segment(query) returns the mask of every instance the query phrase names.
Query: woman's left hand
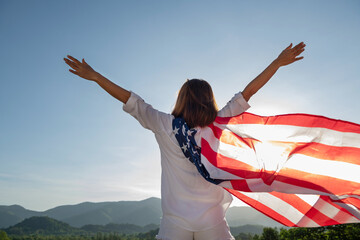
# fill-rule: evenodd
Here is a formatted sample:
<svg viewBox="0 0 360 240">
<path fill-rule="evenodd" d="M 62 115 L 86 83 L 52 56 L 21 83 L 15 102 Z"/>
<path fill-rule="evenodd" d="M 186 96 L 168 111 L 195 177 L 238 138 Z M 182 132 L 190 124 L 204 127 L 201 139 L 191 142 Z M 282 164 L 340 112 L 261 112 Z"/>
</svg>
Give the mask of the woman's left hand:
<svg viewBox="0 0 360 240">
<path fill-rule="evenodd" d="M 70 71 L 70 72 L 83 78 L 89 80 L 95 81 L 99 74 L 89 65 L 85 62 L 85 59 L 82 59 L 82 62 L 81 62 L 75 58 L 69 55 L 68 54 L 66 59 L 65 57 L 64 60 L 69 67 L 73 68 L 68 70 Z"/>
<path fill-rule="evenodd" d="M 299 57 L 298 56 L 306 49 L 304 49 L 306 45 L 302 42 L 292 48 L 292 43 L 285 49 L 284 49 L 275 61 L 279 64 L 279 67 L 287 65 L 299 60 L 303 59 L 303 56 Z"/>
</svg>

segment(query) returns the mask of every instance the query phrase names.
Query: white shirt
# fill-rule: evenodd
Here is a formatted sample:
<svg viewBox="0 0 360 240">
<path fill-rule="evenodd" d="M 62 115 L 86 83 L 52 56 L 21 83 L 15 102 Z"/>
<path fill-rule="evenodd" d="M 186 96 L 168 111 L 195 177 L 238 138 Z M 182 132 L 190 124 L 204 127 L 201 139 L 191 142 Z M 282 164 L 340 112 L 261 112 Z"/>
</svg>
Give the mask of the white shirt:
<svg viewBox="0 0 360 240">
<path fill-rule="evenodd" d="M 134 93 L 131 91 L 131 95 L 126 104 L 124 104 L 123 109 L 137 119 L 143 127 L 153 131 L 161 152 L 161 165 L 162 169 L 161 182 L 161 198 L 163 218 L 181 227 L 190 231 L 203 231 L 215 226 L 224 220 L 226 211 L 231 203 L 232 199 L 231 195 L 221 187 L 207 182 L 198 172 L 196 168 L 183 154 L 174 135 L 172 128 L 173 115 L 161 112 L 155 109 Z M 239 91 L 218 113 L 218 116 L 224 117 L 235 116 L 247 110 L 250 107 Z M 198 128 L 195 137 L 196 142 L 200 147 L 201 133 L 201 128 Z"/>
</svg>

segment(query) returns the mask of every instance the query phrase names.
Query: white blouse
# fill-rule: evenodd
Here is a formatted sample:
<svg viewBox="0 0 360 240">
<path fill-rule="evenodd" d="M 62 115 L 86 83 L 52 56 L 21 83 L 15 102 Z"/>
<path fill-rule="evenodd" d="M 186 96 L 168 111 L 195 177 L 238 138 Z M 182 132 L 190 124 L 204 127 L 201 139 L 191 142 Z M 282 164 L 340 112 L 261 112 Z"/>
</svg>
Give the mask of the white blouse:
<svg viewBox="0 0 360 240">
<path fill-rule="evenodd" d="M 213 227 L 220 223 L 225 217 L 225 213 L 229 206 L 232 200 L 232 196 L 225 190 L 221 187 L 210 183 L 203 179 L 195 167 L 183 154 L 174 135 L 172 128 L 173 115 L 161 112 L 155 109 L 134 93 L 131 91 L 131 95 L 126 104 L 124 104 L 123 109 L 137 119 L 143 127 L 150 130 L 154 133 L 160 149 L 162 173 L 161 176 L 161 201 L 162 205 L 163 219 L 171 222 L 181 227 L 190 231 L 203 231 Z M 239 91 L 218 113 L 218 116 L 224 117 L 235 116 L 247 110 L 250 107 Z M 200 147 L 201 133 L 201 128 L 198 128 L 195 138 Z"/>
</svg>

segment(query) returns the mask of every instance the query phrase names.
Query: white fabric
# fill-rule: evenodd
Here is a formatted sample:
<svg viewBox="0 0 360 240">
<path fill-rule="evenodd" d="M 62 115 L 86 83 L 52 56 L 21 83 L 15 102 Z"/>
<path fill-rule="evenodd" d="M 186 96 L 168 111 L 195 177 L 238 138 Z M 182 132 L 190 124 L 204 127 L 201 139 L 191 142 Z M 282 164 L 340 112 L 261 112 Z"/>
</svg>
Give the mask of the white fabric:
<svg viewBox="0 0 360 240">
<path fill-rule="evenodd" d="M 231 235 L 229 227 L 225 219 L 217 225 L 210 229 L 203 231 L 194 232 L 190 231 L 180 228 L 176 225 L 169 221 L 163 221 L 162 219 L 161 226 L 159 232 L 156 236 L 156 239 L 161 240 L 235 240 L 235 238 Z"/>
<path fill-rule="evenodd" d="M 232 196 L 221 187 L 210 183 L 204 180 L 195 167 L 183 154 L 173 133 L 172 128 L 172 120 L 175 118 L 170 114 L 164 113 L 157 110 L 148 104 L 132 91 L 131 95 L 126 104 L 124 104 L 123 109 L 137 119 L 143 127 L 153 131 L 160 148 L 162 173 L 161 180 L 161 194 L 163 218 L 184 229 L 191 231 L 203 231 L 211 228 L 217 225 L 224 220 L 225 214 L 232 200 Z M 245 111 L 250 107 L 243 97 L 240 91 L 228 102 L 224 108 L 219 111 L 218 116 L 224 117 L 237 115 Z M 201 137 L 201 129 L 199 128 L 195 138 L 199 146 Z"/>
</svg>

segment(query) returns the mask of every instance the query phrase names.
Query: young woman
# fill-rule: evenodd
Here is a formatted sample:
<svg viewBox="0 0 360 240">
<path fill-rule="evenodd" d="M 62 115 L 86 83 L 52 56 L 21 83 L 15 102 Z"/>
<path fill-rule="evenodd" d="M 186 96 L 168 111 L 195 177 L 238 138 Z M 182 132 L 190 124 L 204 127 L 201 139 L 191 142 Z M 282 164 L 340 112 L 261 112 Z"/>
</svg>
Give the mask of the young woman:
<svg viewBox="0 0 360 240">
<path fill-rule="evenodd" d="M 175 117 L 182 117 L 189 127 L 196 129 L 195 140 L 200 148 L 201 129 L 214 121 L 217 116 L 234 116 L 242 113 L 250 107 L 247 102 L 261 87 L 265 85 L 280 67 L 290 64 L 303 58 L 298 56 L 304 51 L 305 44 L 301 42 L 293 48 L 291 43 L 263 72 L 247 85 L 243 91 L 238 93 L 219 111 L 216 104 L 211 87 L 206 81 L 198 79 L 187 80 L 181 88 L 173 111 L 169 114 L 158 111 L 148 104 L 137 95 L 115 84 L 91 68 L 84 60 L 80 61 L 69 55 L 64 60 L 71 67 L 69 71 L 85 79 L 94 81 L 115 98 L 124 103 L 123 109 L 137 119 L 143 127 L 153 131 L 160 148 L 162 173 L 161 180 L 161 195 L 163 215 L 157 239 L 168 240 L 186 240 L 190 239 L 203 240 L 227 240 L 234 239 L 229 230 L 225 217 L 225 213 L 232 200 L 231 195 L 222 188 L 203 179 L 196 168 L 184 155 L 175 137 L 176 132 L 173 130 L 172 123 Z"/>
</svg>

